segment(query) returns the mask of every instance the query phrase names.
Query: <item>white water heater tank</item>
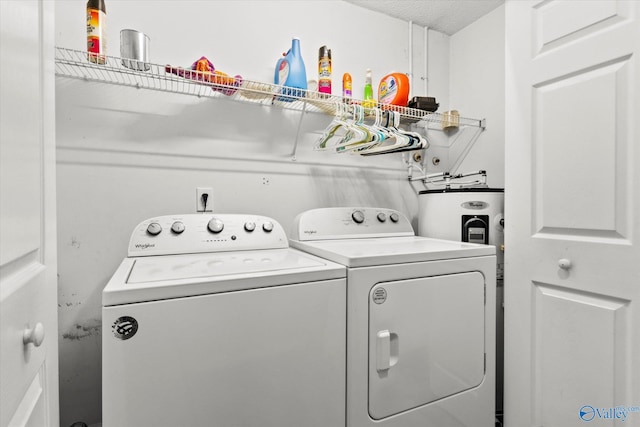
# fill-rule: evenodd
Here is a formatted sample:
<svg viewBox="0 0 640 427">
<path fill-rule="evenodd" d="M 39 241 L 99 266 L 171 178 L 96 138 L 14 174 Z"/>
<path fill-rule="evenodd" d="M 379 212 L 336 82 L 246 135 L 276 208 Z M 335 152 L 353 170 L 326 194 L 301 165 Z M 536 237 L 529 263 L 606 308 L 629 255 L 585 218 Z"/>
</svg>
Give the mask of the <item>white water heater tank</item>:
<svg viewBox="0 0 640 427">
<path fill-rule="evenodd" d="M 503 279 L 504 209 L 504 190 L 492 188 L 457 188 L 451 189 L 426 190 L 419 193 L 419 203 L 418 234 L 421 236 L 491 245 L 496 246 L 498 279 Z"/>
</svg>

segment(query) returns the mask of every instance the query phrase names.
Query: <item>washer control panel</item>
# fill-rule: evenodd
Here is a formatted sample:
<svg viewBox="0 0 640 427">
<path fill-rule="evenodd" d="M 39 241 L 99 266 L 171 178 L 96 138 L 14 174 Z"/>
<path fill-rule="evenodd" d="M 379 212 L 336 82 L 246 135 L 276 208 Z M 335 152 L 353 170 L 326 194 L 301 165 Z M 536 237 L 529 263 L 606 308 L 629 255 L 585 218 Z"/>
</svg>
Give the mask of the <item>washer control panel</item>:
<svg viewBox="0 0 640 427">
<path fill-rule="evenodd" d="M 408 219 L 399 211 L 383 208 L 356 207 L 352 208 L 325 208 L 310 210 L 299 214 L 294 221 L 294 227 L 291 239 L 302 241 L 338 239 L 378 237 L 414 236 L 415 233 Z"/>
<path fill-rule="evenodd" d="M 127 256 L 170 255 L 179 254 L 244 250 L 277 249 L 288 247 L 288 240 L 283 228 L 278 222 L 271 218 L 255 215 L 231 214 L 188 214 L 160 216 L 148 219 L 138 224 L 131 235 Z"/>
</svg>

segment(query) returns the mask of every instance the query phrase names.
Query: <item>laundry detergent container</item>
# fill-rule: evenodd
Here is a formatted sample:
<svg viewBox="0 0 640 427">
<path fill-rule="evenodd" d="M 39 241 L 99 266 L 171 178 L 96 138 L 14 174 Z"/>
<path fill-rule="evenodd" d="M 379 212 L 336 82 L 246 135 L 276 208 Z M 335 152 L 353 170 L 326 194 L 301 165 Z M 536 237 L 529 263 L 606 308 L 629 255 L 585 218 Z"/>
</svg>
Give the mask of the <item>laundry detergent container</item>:
<svg viewBox="0 0 640 427">
<path fill-rule="evenodd" d="M 502 279 L 503 273 L 503 252 L 504 234 L 503 230 L 504 222 L 503 214 L 504 208 L 504 190 L 492 188 L 459 188 L 457 189 L 447 189 L 427 190 L 419 192 L 419 205 L 418 234 L 422 236 L 451 240 L 492 245 L 496 246 L 498 279 Z"/>
</svg>

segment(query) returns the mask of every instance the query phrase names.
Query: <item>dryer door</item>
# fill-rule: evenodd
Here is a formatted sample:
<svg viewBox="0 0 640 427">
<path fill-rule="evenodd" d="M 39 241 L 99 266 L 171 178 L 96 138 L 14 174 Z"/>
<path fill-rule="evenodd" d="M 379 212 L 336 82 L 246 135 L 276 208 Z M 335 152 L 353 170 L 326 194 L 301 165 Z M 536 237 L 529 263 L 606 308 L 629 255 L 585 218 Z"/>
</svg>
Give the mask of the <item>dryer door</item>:
<svg viewBox="0 0 640 427">
<path fill-rule="evenodd" d="M 380 419 L 409 410 L 478 386 L 483 381 L 485 370 L 485 351 L 484 347 L 485 321 L 485 277 L 477 271 L 457 274 L 379 283 L 371 289 L 369 303 L 369 414 L 374 419 Z"/>
</svg>

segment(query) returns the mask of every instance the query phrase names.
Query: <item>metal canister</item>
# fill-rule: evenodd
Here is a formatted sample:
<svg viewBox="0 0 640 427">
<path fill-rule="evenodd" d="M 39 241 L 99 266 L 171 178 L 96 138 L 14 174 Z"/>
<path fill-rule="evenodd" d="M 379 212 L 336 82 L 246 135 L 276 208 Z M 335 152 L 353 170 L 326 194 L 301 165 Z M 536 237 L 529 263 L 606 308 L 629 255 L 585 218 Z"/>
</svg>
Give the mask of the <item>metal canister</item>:
<svg viewBox="0 0 640 427">
<path fill-rule="evenodd" d="M 120 50 L 122 61 L 122 65 L 133 70 L 146 71 L 150 69 L 149 56 L 149 52 L 150 38 L 145 34 L 139 31 L 131 29 L 123 29 L 120 33 Z"/>
</svg>

